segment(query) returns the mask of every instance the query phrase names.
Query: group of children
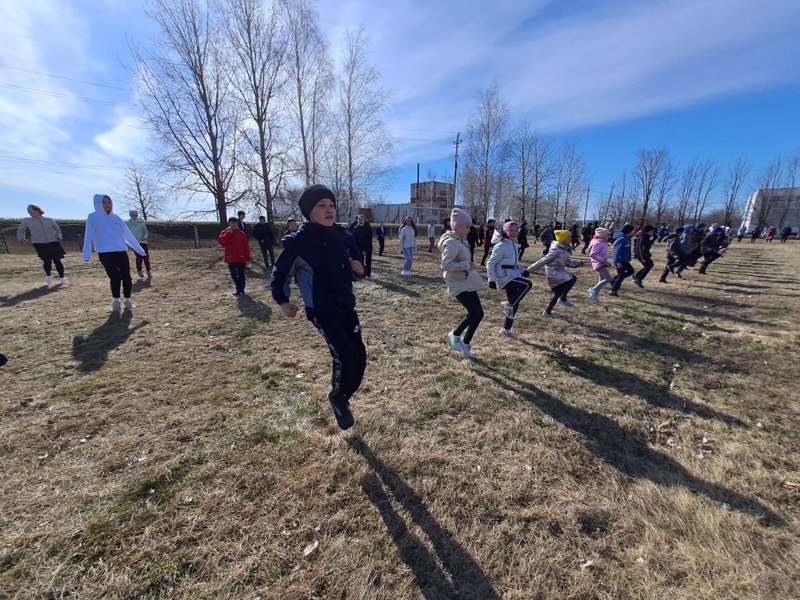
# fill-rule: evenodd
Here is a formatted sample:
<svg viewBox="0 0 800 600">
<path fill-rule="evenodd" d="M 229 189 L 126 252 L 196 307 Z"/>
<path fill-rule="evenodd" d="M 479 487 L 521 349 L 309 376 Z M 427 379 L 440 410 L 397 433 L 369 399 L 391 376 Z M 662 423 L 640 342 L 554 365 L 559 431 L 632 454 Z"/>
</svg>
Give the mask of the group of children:
<svg viewBox="0 0 800 600">
<path fill-rule="evenodd" d="M 95 211 L 88 216 L 84 234 L 83 261 L 90 262 L 93 247 L 109 278 L 112 298 L 111 311 L 119 311 L 122 307 L 120 291 L 124 299 L 124 309 L 132 309 L 134 305 L 131 298 L 132 284 L 128 254 L 129 246 L 136 254 L 136 268 L 138 277 L 143 280 L 145 268 L 149 280 L 152 276 L 147 240 L 149 234 L 146 223 L 140 219 L 137 210 L 129 211 L 130 220 L 126 222 L 113 212 L 113 203 L 109 195 L 97 194 L 93 199 Z M 62 260 L 66 254 L 61 243 L 63 239 L 62 232 L 55 220 L 44 216 L 45 211 L 34 203 L 27 206 L 29 217 L 22 219 L 17 231 L 17 237 L 20 243 L 32 243 L 42 263 L 46 275 L 45 285 L 53 284 L 52 267 L 56 267 L 61 287 L 68 285 Z"/>
<path fill-rule="evenodd" d="M 306 220 L 301 226 L 291 228 L 282 239 L 283 250 L 276 260 L 272 260 L 271 295 L 286 317 L 295 318 L 299 309 L 290 299 L 290 282 L 295 281 L 302 296 L 305 314 L 326 342 L 332 358 L 331 390 L 327 396 L 340 429 L 349 429 L 354 423 L 349 401 L 359 387 L 366 367 L 366 356 L 352 283 L 368 275 L 364 253 L 347 229 L 336 223 L 336 195 L 324 185 L 311 185 L 299 197 L 299 207 Z M 520 225 L 509 219 L 493 233 L 485 259 L 489 287 L 506 295 L 501 304 L 504 320 L 498 333 L 509 338 L 522 301 L 532 288 L 529 274 L 544 268 L 552 296 L 542 314 L 549 319 L 556 305 L 572 309 L 568 294 L 578 279 L 568 269 L 582 266 L 583 262 L 572 257 L 575 247 L 573 231 L 544 227 L 539 236 L 546 245 L 541 258 L 526 267 L 520 266 Z M 473 261 L 474 243 L 469 234 L 475 229 L 469 213 L 455 207 L 437 246 L 441 252 L 441 271 L 448 291 L 468 312 L 448 335 L 449 345 L 471 359 L 471 341 L 485 314 L 478 294 L 485 286 L 483 275 Z M 83 253 L 84 260 L 90 260 L 93 246 L 110 279 L 113 310 L 120 309 L 120 285 L 128 308 L 132 308 L 128 246 L 137 253 L 137 273 L 142 277 L 142 263 L 150 276 L 146 226 L 141 227 L 135 214 L 127 225 L 113 211 L 113 203 L 108 195 L 94 196 L 95 210 L 87 219 Z M 590 300 L 598 303 L 601 289 L 610 284 L 609 296 L 617 296 L 624 280 L 630 276 L 639 288 L 654 265 L 651 254 L 654 228 L 648 225 L 636 228 L 627 223 L 617 232 L 612 227 L 596 227 L 586 248 L 598 282 L 586 291 Z M 731 239 L 720 225 L 707 230 L 701 223 L 680 228 L 666 237 L 668 261 L 659 281 L 666 282 L 669 273 L 680 274 L 703 257 L 700 273 L 721 256 Z M 55 264 L 63 284 L 66 280 L 60 260 L 60 228 L 37 207 L 29 206 L 32 221 L 25 220 L 19 230 L 28 232 L 45 266 L 49 284 L 51 263 Z M 232 219 L 218 237 L 238 295 L 244 294 L 246 265 L 252 260 L 242 215 Z M 416 242 L 416 226 L 409 216 L 400 229 L 400 247 L 406 257 L 402 275 L 409 275 Z M 634 256 L 643 266 L 638 272 L 631 264 Z M 609 271 L 613 265 L 617 269 L 614 278 Z"/>
</svg>

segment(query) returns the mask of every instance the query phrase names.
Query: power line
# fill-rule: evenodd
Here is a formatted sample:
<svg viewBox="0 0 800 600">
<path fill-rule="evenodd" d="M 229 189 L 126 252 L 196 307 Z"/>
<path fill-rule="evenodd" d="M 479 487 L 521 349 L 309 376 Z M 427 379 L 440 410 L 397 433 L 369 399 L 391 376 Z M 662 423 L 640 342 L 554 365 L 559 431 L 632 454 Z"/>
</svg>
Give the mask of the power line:
<svg viewBox="0 0 800 600">
<path fill-rule="evenodd" d="M 104 165 L 97 165 L 74 163 L 55 161 L 51 161 L 40 159 L 32 159 L 0 155 L 0 159 L 38 164 L 54 165 L 84 168 L 109 169 L 124 169 L 127 167 Z"/>
<path fill-rule="evenodd" d="M 0 87 L 20 91 L 52 97 L 57 97 L 103 105 L 119 107 L 130 107 L 130 104 L 120 103 L 102 100 L 81 97 L 44 90 L 39 90 L 11 84 L 0 83 Z"/>
<path fill-rule="evenodd" d="M 131 89 L 121 87 L 98 83 L 56 75 L 18 67 L 14 67 L 7 65 L 0 65 L 0 68 L 10 69 L 17 71 L 30 73 L 48 77 L 90 85 L 98 87 L 101 87 L 123 91 L 131 92 Z"/>
</svg>

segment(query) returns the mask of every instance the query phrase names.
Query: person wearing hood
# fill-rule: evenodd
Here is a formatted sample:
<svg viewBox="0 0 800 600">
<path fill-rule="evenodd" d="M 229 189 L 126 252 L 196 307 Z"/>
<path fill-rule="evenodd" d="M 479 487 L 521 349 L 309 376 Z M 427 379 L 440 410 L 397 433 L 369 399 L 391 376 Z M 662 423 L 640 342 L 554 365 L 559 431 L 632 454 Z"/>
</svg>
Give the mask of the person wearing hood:
<svg viewBox="0 0 800 600">
<path fill-rule="evenodd" d="M 140 218 L 137 210 L 129 210 L 130 219 L 126 223 L 126 225 L 145 251 L 145 256 L 143 257 L 137 254 L 135 258 L 136 264 L 137 277 L 140 279 L 144 278 L 143 266 L 146 270 L 148 280 L 152 278 L 149 249 L 148 244 L 149 233 L 146 222 Z"/>
<path fill-rule="evenodd" d="M 588 253 L 591 261 L 592 269 L 598 274 L 598 283 L 594 286 L 587 289 L 587 293 L 590 300 L 599 303 L 599 293 L 605 285 L 611 283 L 613 279 L 608 269 L 611 265 L 609 258 L 609 242 L 610 230 L 604 227 L 598 227 L 594 232 L 594 236 L 588 247 Z"/>
<path fill-rule="evenodd" d="M 638 287 L 644 288 L 643 282 L 646 277 L 654 265 L 651 252 L 652 246 L 652 238 L 654 227 L 648 223 L 637 233 L 634 242 L 634 256 L 644 267 L 633 275 L 632 279 Z"/>
<path fill-rule="evenodd" d="M 630 238 L 634 228 L 630 223 L 626 223 L 621 229 L 618 236 L 614 244 L 612 260 L 617 270 L 617 274 L 613 281 L 609 295 L 616 297 L 623 281 L 627 277 L 633 275 L 635 271 L 631 264 L 631 242 Z"/>
<path fill-rule="evenodd" d="M 112 297 L 111 311 L 120 310 L 120 287 L 122 287 L 125 308 L 130 309 L 135 306 L 131 300 L 132 284 L 129 259 L 127 250 L 129 246 L 140 256 L 145 256 L 145 251 L 122 219 L 113 212 L 113 201 L 108 195 L 98 194 L 94 196 L 95 211 L 88 216 L 84 235 L 83 260 L 89 263 L 93 246 L 109 278 Z"/>
<path fill-rule="evenodd" d="M 299 308 L 291 302 L 290 282 L 295 278 L 303 300 L 306 316 L 326 342 L 332 357 L 332 380 L 328 399 L 339 427 L 344 431 L 355 424 L 349 404 L 351 398 L 361 385 L 367 360 L 361 327 L 356 310 L 356 300 L 353 290 L 353 281 L 361 280 L 364 275 L 364 267 L 360 261 L 361 255 L 354 239 L 343 227 L 335 223 L 336 209 L 336 197 L 333 191 L 323 185 L 315 184 L 305 188 L 299 199 L 300 210 L 307 220 L 295 231 L 283 236 L 284 249 L 277 259 L 272 272 L 271 289 L 273 298 L 287 318 L 295 318 Z"/>
<path fill-rule="evenodd" d="M 555 230 L 553 233 L 555 238 L 546 256 L 529 266 L 526 270 L 529 274 L 545 266 L 548 283 L 552 289 L 553 295 L 547 307 L 542 313 L 543 317 L 551 318 L 553 308 L 557 305 L 567 308 L 573 308 L 574 304 L 567 299 L 567 295 L 577 280 L 574 275 L 566 271 L 567 267 L 573 268 L 582 266 L 582 261 L 571 258 L 570 250 L 571 242 L 571 233 L 566 230 Z"/>
<path fill-rule="evenodd" d="M 55 265 L 60 281 L 61 286 L 65 286 L 67 281 L 62 260 L 65 255 L 61 242 L 63 238 L 61 230 L 57 223 L 53 219 L 44 217 L 44 211 L 38 206 L 30 203 L 27 207 L 29 218 L 23 218 L 17 230 L 17 238 L 20 243 L 25 245 L 28 241 L 26 234 L 30 233 L 30 240 L 43 264 L 43 268 L 46 275 L 45 284 L 49 286 L 52 282 L 52 266 Z"/>
<path fill-rule="evenodd" d="M 472 226 L 472 221 L 469 214 L 458 208 L 454 208 L 451 213 L 450 221 L 452 230 L 444 232 L 437 245 L 441 253 L 441 268 L 448 292 L 452 296 L 467 310 L 467 314 L 448 335 L 449 342 L 452 349 L 463 353 L 466 358 L 472 358 L 471 343 L 474 333 L 485 315 L 477 292 L 484 288 L 484 282 L 477 267 L 473 261 L 467 237 Z"/>
<path fill-rule="evenodd" d="M 765 238 L 766 243 L 771 243 L 777 233 L 777 228 L 775 225 L 771 225 L 767 230 Z"/>
<path fill-rule="evenodd" d="M 681 264 L 682 258 L 682 254 L 680 237 L 684 230 L 682 226 L 675 229 L 674 233 L 669 235 L 664 238 L 667 244 L 666 251 L 667 263 L 659 279 L 660 283 L 667 283 L 667 278 L 670 273 L 674 273 L 681 277 L 679 273 L 676 273 L 675 268 Z"/>
<path fill-rule="evenodd" d="M 502 229 L 495 233 L 494 247 L 491 255 L 486 264 L 490 289 L 505 290 L 507 300 L 501 303 L 505 317 L 504 324 L 499 333 L 507 337 L 513 337 L 511 331 L 520 303 L 532 287 L 532 283 L 528 278 L 528 272 L 518 264 L 519 250 L 516 242 L 519 234 L 518 224 L 514 221 L 504 222 Z"/>
<path fill-rule="evenodd" d="M 698 271 L 701 274 L 705 274 L 708 267 L 711 263 L 722 256 L 720 250 L 723 246 L 727 246 L 728 241 L 724 234 L 724 228 L 719 225 L 712 227 L 711 231 L 703 238 L 700 248 L 701 252 L 704 259 Z"/>
</svg>

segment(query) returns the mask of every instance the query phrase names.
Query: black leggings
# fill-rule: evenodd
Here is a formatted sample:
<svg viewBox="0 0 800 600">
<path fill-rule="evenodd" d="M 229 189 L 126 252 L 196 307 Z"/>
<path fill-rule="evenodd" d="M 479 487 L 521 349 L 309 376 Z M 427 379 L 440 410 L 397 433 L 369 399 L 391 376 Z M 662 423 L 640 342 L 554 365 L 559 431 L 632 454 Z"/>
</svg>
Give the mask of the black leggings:
<svg viewBox="0 0 800 600">
<path fill-rule="evenodd" d="M 553 295 L 547 307 L 546 311 L 550 313 L 559 299 L 565 301 L 567 300 L 567 295 L 577 280 L 576 276 L 571 274 L 571 279 L 560 284 L 552 288 Z"/>
<path fill-rule="evenodd" d="M 511 280 L 503 288 L 507 296 L 508 303 L 512 305 L 515 316 L 520 302 L 531 289 L 533 284 L 529 279 L 519 277 Z M 504 321 L 504 327 L 507 331 L 511 329 L 514 321 L 506 317 Z"/>
<path fill-rule="evenodd" d="M 120 299 L 120 286 L 122 286 L 124 296 L 127 300 L 131 297 L 132 283 L 128 253 L 123 250 L 118 252 L 108 252 L 98 253 L 99 260 L 105 269 L 110 281 L 110 285 L 112 297 L 116 299 Z"/>
<path fill-rule="evenodd" d="M 330 401 L 339 404 L 347 402 L 358 389 L 362 380 L 366 366 L 366 351 L 362 339 L 360 325 L 356 311 L 352 308 L 344 308 L 332 313 L 317 315 L 313 308 L 306 308 L 307 317 L 322 335 L 328 346 L 333 360 L 331 390 L 328 397 Z"/>
<path fill-rule="evenodd" d="M 483 318 L 484 314 L 477 291 L 464 291 L 457 295 L 456 299 L 467 309 L 468 313 L 452 332 L 457 336 L 461 336 L 466 331 L 462 338 L 463 343 L 470 344 L 473 336 L 479 324 Z"/>
</svg>

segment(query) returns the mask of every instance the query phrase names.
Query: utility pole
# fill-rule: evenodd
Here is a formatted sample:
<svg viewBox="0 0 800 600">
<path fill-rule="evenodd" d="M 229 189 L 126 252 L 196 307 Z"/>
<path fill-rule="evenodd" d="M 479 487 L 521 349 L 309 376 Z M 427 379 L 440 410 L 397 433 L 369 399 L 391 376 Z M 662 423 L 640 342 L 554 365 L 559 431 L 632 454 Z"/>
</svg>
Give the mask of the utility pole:
<svg viewBox="0 0 800 600">
<path fill-rule="evenodd" d="M 590 192 L 590 188 L 591 187 L 587 186 L 587 190 L 586 197 L 584 214 L 583 223 L 584 227 L 586 224 L 586 219 L 588 208 L 589 196 Z"/>
<path fill-rule="evenodd" d="M 458 150 L 459 146 L 462 142 L 460 139 L 460 132 L 457 132 L 456 140 L 453 143 L 455 147 L 454 164 L 453 194 L 452 199 L 452 203 L 455 207 L 456 197 L 456 185 L 457 181 L 458 161 Z"/>
</svg>

